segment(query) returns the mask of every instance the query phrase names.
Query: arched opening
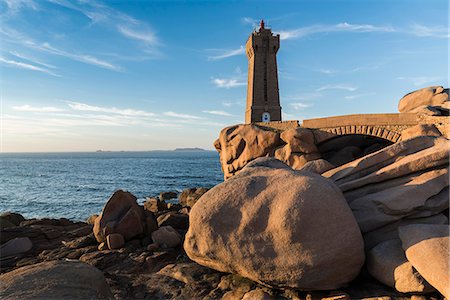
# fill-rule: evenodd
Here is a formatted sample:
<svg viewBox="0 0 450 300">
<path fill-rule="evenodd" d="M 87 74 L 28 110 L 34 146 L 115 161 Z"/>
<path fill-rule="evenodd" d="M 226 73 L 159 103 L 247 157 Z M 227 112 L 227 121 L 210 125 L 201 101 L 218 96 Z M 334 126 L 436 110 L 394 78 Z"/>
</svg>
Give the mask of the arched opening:
<svg viewBox="0 0 450 300">
<path fill-rule="evenodd" d="M 357 134 L 352 134 L 350 135 L 342 135 L 325 141 L 317 145 L 322 157 L 328 161 L 336 167 L 379 150 L 394 143 L 385 139 L 373 136 Z"/>
<path fill-rule="evenodd" d="M 262 115 L 262 122 L 270 122 L 270 113 L 266 112 L 265 111 Z"/>
</svg>

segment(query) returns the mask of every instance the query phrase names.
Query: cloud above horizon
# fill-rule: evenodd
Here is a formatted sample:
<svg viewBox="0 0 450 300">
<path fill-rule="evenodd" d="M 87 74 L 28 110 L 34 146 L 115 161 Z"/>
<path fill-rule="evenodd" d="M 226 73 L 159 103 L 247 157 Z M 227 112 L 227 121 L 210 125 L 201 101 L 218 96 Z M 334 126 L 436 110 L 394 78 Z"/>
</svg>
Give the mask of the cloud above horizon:
<svg viewBox="0 0 450 300">
<path fill-rule="evenodd" d="M 286 40 L 300 38 L 315 34 L 326 33 L 337 33 L 341 32 L 360 33 L 378 32 L 381 33 L 400 33 L 412 35 L 419 37 L 424 37 L 447 38 L 449 37 L 448 29 L 440 26 L 429 27 L 424 25 L 414 24 L 405 29 L 398 28 L 390 25 L 355 24 L 345 22 L 332 25 L 317 24 L 308 26 L 300 27 L 296 29 L 288 30 L 282 30 L 277 32 L 280 36 L 280 40 Z"/>
</svg>

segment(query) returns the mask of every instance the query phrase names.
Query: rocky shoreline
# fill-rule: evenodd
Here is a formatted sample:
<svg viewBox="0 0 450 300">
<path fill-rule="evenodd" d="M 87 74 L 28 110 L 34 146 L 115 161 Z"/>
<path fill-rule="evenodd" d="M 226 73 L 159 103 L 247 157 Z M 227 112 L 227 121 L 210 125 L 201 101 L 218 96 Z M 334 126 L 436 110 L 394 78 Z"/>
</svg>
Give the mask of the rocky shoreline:
<svg viewBox="0 0 450 300">
<path fill-rule="evenodd" d="M 86 222 L 76 222 L 65 219 L 26 219 L 16 213 L 3 213 L 0 218 L 2 251 L 0 280 L 4 283 L 0 289 L 4 299 L 12 299 L 37 297 L 46 298 L 60 298 L 70 292 L 70 298 L 159 299 L 330 299 L 443 299 L 439 292 L 427 290 L 428 294 L 418 293 L 401 293 L 382 284 L 371 276 L 365 267 L 355 279 L 341 288 L 322 291 L 304 291 L 288 288 L 275 288 L 252 281 L 239 275 L 220 272 L 203 266 L 191 260 L 187 255 L 182 245 L 189 225 L 188 218 L 191 207 L 208 188 L 195 188 L 184 191 L 181 195 L 180 204 L 168 205 L 163 201 L 168 193 L 161 193 L 161 198 L 150 198 L 141 208 L 156 222 L 152 232 L 165 227 L 174 228 L 179 240 L 170 246 L 164 243 L 172 241 L 163 236 L 159 243 L 155 243 L 146 233 L 127 241 L 117 249 L 105 249 L 96 239 L 93 231 L 96 215 L 91 216 Z M 79 283 L 76 290 L 72 289 L 74 268 L 80 268 L 81 278 L 88 278 Z M 56 277 L 59 282 L 47 290 L 41 288 Z M 129 196 L 127 192 L 119 191 L 114 195 Z M 86 264 L 94 268 L 82 267 Z M 36 285 L 36 281 L 43 286 Z"/>
<path fill-rule="evenodd" d="M 163 192 L 139 205 L 133 193 L 118 190 L 107 200 L 101 214 L 91 216 L 84 222 L 76 222 L 65 219 L 26 219 L 18 213 L 7 212 L 0 215 L 0 296 L 4 299 L 42 298 L 47 299 L 252 299 L 318 299 L 327 300 L 350 299 L 442 299 L 450 297 L 449 210 L 449 160 L 450 144 L 447 133 L 432 124 L 422 124 L 403 130 L 400 141 L 385 144 L 363 137 L 347 137 L 326 147 L 330 156 L 322 156 L 311 132 L 302 127 L 287 129 L 282 134 L 247 123 L 224 129 L 215 145 L 219 151 L 226 181 L 212 188 L 191 188 L 180 193 Z M 448 123 L 448 89 L 432 87 L 406 96 L 399 107 L 403 110 L 437 115 L 441 124 Z"/>
</svg>

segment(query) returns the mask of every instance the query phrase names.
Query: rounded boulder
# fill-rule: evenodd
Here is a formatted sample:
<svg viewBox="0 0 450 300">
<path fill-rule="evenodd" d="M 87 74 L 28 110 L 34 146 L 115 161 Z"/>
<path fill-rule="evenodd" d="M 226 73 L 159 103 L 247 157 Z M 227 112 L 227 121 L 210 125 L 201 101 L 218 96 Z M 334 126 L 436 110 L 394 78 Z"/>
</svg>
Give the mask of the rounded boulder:
<svg viewBox="0 0 450 300">
<path fill-rule="evenodd" d="M 354 217 L 342 194 L 332 181 L 314 173 L 294 171 L 288 168 L 271 168 L 269 163 L 259 166 L 256 162 L 246 167 L 237 175 L 211 189 L 196 204 L 190 212 L 190 225 L 184 244 L 185 251 L 191 259 L 202 265 L 224 272 L 235 273 L 260 283 L 274 287 L 289 287 L 304 290 L 324 290 L 342 287 L 357 276 L 364 262 L 364 247 L 361 233 Z"/>
</svg>

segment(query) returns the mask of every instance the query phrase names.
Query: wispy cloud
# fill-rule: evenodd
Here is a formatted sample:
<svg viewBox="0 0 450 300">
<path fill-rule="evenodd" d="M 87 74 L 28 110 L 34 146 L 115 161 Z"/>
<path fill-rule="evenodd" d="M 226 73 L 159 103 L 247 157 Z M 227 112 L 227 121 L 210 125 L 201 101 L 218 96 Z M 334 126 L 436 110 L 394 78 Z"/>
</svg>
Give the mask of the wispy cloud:
<svg viewBox="0 0 450 300">
<path fill-rule="evenodd" d="M 180 113 L 178 113 L 171 111 L 167 111 L 169 112 L 164 112 L 163 115 L 171 117 L 179 118 L 184 119 L 188 119 L 199 120 L 204 119 L 204 118 L 192 115 Z"/>
<path fill-rule="evenodd" d="M 10 51 L 9 53 L 14 56 L 21 59 L 26 60 L 35 64 L 37 64 L 43 66 L 47 68 L 56 69 L 57 67 L 53 65 L 46 63 L 43 62 L 33 57 L 19 53 L 14 51 Z"/>
<path fill-rule="evenodd" d="M 215 53 L 217 54 L 208 56 L 208 60 L 220 60 L 226 58 L 228 58 L 234 56 L 241 55 L 245 54 L 245 49 L 242 45 L 237 49 L 207 49 L 206 51 Z"/>
<path fill-rule="evenodd" d="M 233 116 L 229 113 L 224 111 L 212 110 L 204 110 L 201 112 L 214 115 L 225 116 Z"/>
<path fill-rule="evenodd" d="M 364 93 L 362 94 L 358 94 L 345 96 L 344 99 L 351 100 L 364 97 L 370 96 L 376 94 L 374 93 Z"/>
<path fill-rule="evenodd" d="M 17 61 L 13 60 L 9 60 L 2 57 L 0 57 L 0 62 L 6 65 L 12 66 L 12 67 L 16 68 L 23 69 L 40 72 L 48 74 L 54 76 L 59 77 L 61 76 L 45 68 L 27 63 Z"/>
<path fill-rule="evenodd" d="M 129 39 L 141 42 L 145 45 L 144 52 L 148 54 L 155 54 L 159 53 L 156 48 L 161 45 L 156 34 L 147 23 L 133 17 L 99 2 L 93 1 L 87 1 L 69 2 L 65 0 L 49 0 L 53 3 L 79 12 L 89 18 L 93 24 L 101 24 L 115 30 L 123 36 Z"/>
<path fill-rule="evenodd" d="M 318 72 L 329 75 L 332 74 L 334 74 L 338 72 L 338 71 L 330 69 L 318 69 Z"/>
<path fill-rule="evenodd" d="M 344 90 L 352 92 L 357 90 L 359 88 L 350 85 L 342 84 L 331 84 L 329 85 L 325 85 L 316 89 L 317 92 L 328 90 Z"/>
<path fill-rule="evenodd" d="M 389 26 L 379 26 L 368 24 L 352 24 L 344 22 L 332 25 L 325 25 L 321 24 L 302 27 L 296 29 L 277 32 L 280 34 L 280 39 L 285 40 L 305 37 L 311 35 L 320 33 L 341 32 L 355 32 L 360 33 L 375 32 L 394 32 L 396 31 L 393 27 Z"/>
<path fill-rule="evenodd" d="M 39 7 L 35 1 L 31 0 L 3 0 L 3 1 L 6 5 L 9 11 L 8 13 L 15 13 L 21 9 L 24 8 L 28 8 L 34 10 L 38 10 Z"/>
<path fill-rule="evenodd" d="M 449 38 L 448 28 L 437 26 L 431 27 L 418 24 L 414 24 L 405 28 L 396 27 L 389 25 L 356 24 L 344 22 L 342 23 L 328 25 L 322 24 L 318 24 L 296 28 L 297 29 L 289 30 L 279 31 L 280 39 L 284 40 L 300 38 L 315 34 L 344 32 L 359 33 L 378 32 L 385 33 L 399 33 L 413 35 L 419 37 Z"/>
<path fill-rule="evenodd" d="M 293 109 L 298 110 L 299 110 L 312 106 L 309 104 L 304 103 L 300 102 L 296 102 L 298 103 L 290 103 L 290 105 Z"/>
<path fill-rule="evenodd" d="M 431 27 L 418 24 L 413 24 L 408 32 L 409 33 L 419 37 L 428 37 L 445 38 L 449 38 L 450 36 L 448 27 L 438 26 Z"/>
<path fill-rule="evenodd" d="M 222 105 L 226 107 L 239 106 L 243 106 L 245 102 L 245 99 L 241 101 L 222 101 Z"/>
<path fill-rule="evenodd" d="M 66 101 L 66 102 L 71 109 L 79 111 L 97 112 L 106 113 L 118 114 L 119 115 L 128 116 L 151 117 L 156 115 L 153 113 L 140 110 L 128 109 L 120 109 L 113 107 L 104 107 L 96 106 L 78 102 Z"/>
<path fill-rule="evenodd" d="M 88 64 L 97 66 L 99 67 L 116 71 L 120 71 L 121 67 L 118 66 L 106 61 L 90 55 L 80 54 L 71 53 L 60 49 L 55 48 L 48 43 L 44 43 L 40 45 L 35 44 L 31 46 L 36 49 L 57 55 Z"/>
<path fill-rule="evenodd" d="M 68 58 L 77 61 L 96 66 L 116 71 L 122 70 L 120 67 L 111 63 L 91 55 L 82 54 L 74 53 L 62 50 L 55 47 L 46 42 L 42 43 L 37 42 L 25 35 L 17 31 L 10 28 L 3 26 L 5 27 L 0 28 L 0 33 L 5 36 L 9 38 L 10 41 L 14 43 L 19 44 L 28 48 Z"/>
<path fill-rule="evenodd" d="M 397 77 L 397 79 L 407 81 L 411 83 L 415 86 L 422 86 L 430 84 L 443 84 L 441 83 L 446 82 L 447 79 L 441 77 L 435 76 L 419 76 L 415 77 Z"/>
<path fill-rule="evenodd" d="M 124 25 L 118 25 L 117 27 L 120 33 L 129 38 L 137 40 L 143 42 L 148 45 L 156 45 L 159 43 L 157 38 L 154 32 L 149 30 L 145 30 L 139 31 L 131 28 Z"/>
<path fill-rule="evenodd" d="M 242 19 L 241 17 L 241 22 L 245 24 L 255 25 L 256 26 L 258 22 L 259 21 L 251 17 L 243 17 Z"/>
<path fill-rule="evenodd" d="M 322 74 L 331 75 L 345 73 L 353 73 L 365 71 L 375 70 L 380 68 L 384 63 L 380 62 L 381 63 L 374 63 L 366 65 L 356 67 L 349 69 L 342 69 L 322 68 L 316 69 L 314 70 Z"/>
<path fill-rule="evenodd" d="M 233 88 L 246 85 L 247 84 L 245 81 L 235 78 L 213 78 L 212 81 L 215 86 L 221 88 L 225 88 L 230 89 L 228 88 Z"/>
<path fill-rule="evenodd" d="M 17 106 L 13 106 L 12 109 L 17 111 L 32 112 L 51 112 L 49 113 L 58 112 L 62 112 L 66 110 L 64 109 L 58 108 L 49 106 L 37 107 L 25 104 L 26 105 Z"/>
</svg>

